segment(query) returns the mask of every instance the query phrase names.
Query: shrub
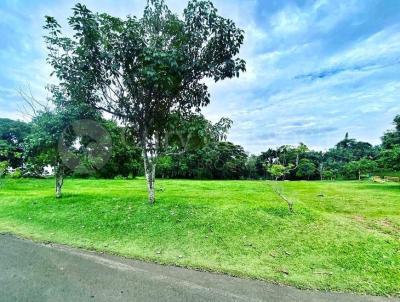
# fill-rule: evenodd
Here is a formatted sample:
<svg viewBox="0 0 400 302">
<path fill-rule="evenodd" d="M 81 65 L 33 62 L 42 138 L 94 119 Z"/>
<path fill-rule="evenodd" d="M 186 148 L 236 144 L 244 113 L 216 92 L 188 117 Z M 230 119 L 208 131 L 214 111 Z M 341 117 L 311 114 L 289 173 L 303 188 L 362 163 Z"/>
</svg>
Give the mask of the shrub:
<svg viewBox="0 0 400 302">
<path fill-rule="evenodd" d="M 1 162 L 0 163 L 0 178 L 2 178 L 7 172 L 7 168 L 8 170 L 9 165 L 8 161 L 3 161 Z"/>
<path fill-rule="evenodd" d="M 18 179 L 22 177 L 22 173 L 20 168 L 16 168 L 10 175 L 11 178 Z"/>
</svg>

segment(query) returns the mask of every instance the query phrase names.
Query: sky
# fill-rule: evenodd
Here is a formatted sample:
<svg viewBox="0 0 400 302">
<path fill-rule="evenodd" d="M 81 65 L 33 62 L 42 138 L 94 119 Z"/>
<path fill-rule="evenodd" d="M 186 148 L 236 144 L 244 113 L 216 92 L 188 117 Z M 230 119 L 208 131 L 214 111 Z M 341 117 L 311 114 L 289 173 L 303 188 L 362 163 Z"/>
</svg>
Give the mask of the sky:
<svg viewBox="0 0 400 302">
<path fill-rule="evenodd" d="M 295 145 L 302 142 L 315 149 L 326 150 L 344 137 L 347 131 L 351 137 L 378 145 L 383 132 L 391 127 L 394 116 L 400 113 L 400 0 L 318 0 L 314 1 L 302 0 L 213 0 L 222 16 L 230 18 L 245 31 L 245 40 L 239 56 L 247 61 L 247 71 L 238 78 L 215 83 L 210 82 L 211 104 L 202 110 L 206 117 L 215 122 L 222 117 L 230 117 L 234 123 L 227 139 L 243 146 L 248 151 L 256 154 L 268 148 L 288 144 Z M 66 28 L 71 9 L 77 1 L 57 0 L 1 0 L 0 5 L 0 117 L 27 119 L 21 108 L 22 101 L 19 91 L 31 92 L 37 99 L 45 99 L 48 95 L 45 86 L 55 80 L 50 75 L 52 70 L 46 62 L 46 50 L 43 39 L 44 32 L 42 28 L 45 14 L 53 16 Z M 145 0 L 82 0 L 92 11 L 103 12 L 122 17 L 129 15 L 142 16 Z M 179 14 L 184 10 L 186 0 L 166 0 L 170 9 Z"/>
</svg>

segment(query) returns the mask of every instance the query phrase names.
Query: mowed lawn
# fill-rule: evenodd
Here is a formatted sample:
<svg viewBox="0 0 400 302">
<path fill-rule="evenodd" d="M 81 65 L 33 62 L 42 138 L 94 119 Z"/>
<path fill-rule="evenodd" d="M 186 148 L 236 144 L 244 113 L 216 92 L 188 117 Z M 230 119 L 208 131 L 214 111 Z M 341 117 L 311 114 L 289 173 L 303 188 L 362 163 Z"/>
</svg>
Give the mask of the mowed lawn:
<svg viewBox="0 0 400 302">
<path fill-rule="evenodd" d="M 58 201 L 53 196 L 53 180 L 17 180 L 7 179 L 0 182 L 0 231 L 13 233 L 37 240 L 54 242 L 141 259 L 226 273 L 238 276 L 267 280 L 304 288 L 355 292 L 382 295 L 400 295 L 400 183 L 375 184 L 368 182 L 282 182 L 278 184 L 286 195 L 295 201 L 295 214 L 290 214 L 285 203 L 272 191 L 270 182 L 260 181 L 217 181 L 157 180 L 157 203 L 151 207 L 146 202 L 147 193 L 144 180 L 86 180 L 66 179 L 64 187 L 64 197 Z"/>
</svg>

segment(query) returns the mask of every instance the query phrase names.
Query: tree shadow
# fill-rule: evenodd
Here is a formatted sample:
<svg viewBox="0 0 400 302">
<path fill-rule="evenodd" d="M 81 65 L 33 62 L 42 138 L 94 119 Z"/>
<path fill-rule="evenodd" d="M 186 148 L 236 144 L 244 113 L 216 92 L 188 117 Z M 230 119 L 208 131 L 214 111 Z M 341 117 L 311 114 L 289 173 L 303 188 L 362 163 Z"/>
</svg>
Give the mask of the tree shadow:
<svg viewBox="0 0 400 302">
<path fill-rule="evenodd" d="M 314 213 L 306 209 L 298 207 L 297 208 L 295 205 L 293 213 L 292 211 L 291 213 L 287 207 L 275 207 L 263 208 L 262 211 L 268 215 L 284 219 L 291 218 L 304 218 L 311 221 L 315 220 L 316 218 Z"/>
<path fill-rule="evenodd" d="M 363 186 L 360 186 L 359 189 L 362 190 L 371 190 L 375 191 L 380 190 L 378 191 L 396 192 L 400 192 L 400 183 L 396 183 L 378 184 L 370 183 L 368 184 L 363 184 Z"/>
</svg>

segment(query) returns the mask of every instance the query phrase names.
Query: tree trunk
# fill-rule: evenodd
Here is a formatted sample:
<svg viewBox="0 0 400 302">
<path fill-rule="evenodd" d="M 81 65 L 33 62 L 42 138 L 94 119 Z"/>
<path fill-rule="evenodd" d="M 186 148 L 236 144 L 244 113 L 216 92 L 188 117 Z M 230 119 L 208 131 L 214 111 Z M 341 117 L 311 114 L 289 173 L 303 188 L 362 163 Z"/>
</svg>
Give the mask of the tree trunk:
<svg viewBox="0 0 400 302">
<path fill-rule="evenodd" d="M 62 165 L 60 161 L 58 161 L 55 168 L 55 188 L 56 198 L 61 198 L 62 194 L 62 190 L 64 175 L 64 173 Z"/>
<path fill-rule="evenodd" d="M 323 181 L 323 176 L 324 168 L 324 164 L 322 163 L 321 162 L 319 166 L 320 180 Z"/>
<path fill-rule="evenodd" d="M 155 201 L 155 174 L 157 155 L 157 149 L 158 143 L 155 135 L 149 137 L 146 126 L 144 128 L 141 137 L 141 141 L 142 153 L 144 161 L 144 170 L 147 184 L 148 194 L 148 200 L 150 205 L 153 205 Z"/>
<path fill-rule="evenodd" d="M 361 179 L 361 171 L 359 169 L 358 174 L 358 178 L 360 182 Z"/>
<path fill-rule="evenodd" d="M 156 166 L 153 160 L 149 160 L 147 156 L 144 156 L 144 163 L 145 173 L 147 184 L 149 202 L 151 205 L 154 204 L 155 200 L 155 168 Z"/>
<path fill-rule="evenodd" d="M 148 198 L 150 205 L 153 205 L 155 201 L 155 171 L 156 165 L 155 158 L 156 160 L 155 153 L 155 152 L 151 145 L 151 143 L 148 143 L 146 135 L 144 135 L 142 139 L 142 153 L 144 161 L 144 167 L 146 180 L 147 184 L 148 194 Z M 150 148 L 148 148 L 148 145 L 150 145 Z"/>
</svg>

